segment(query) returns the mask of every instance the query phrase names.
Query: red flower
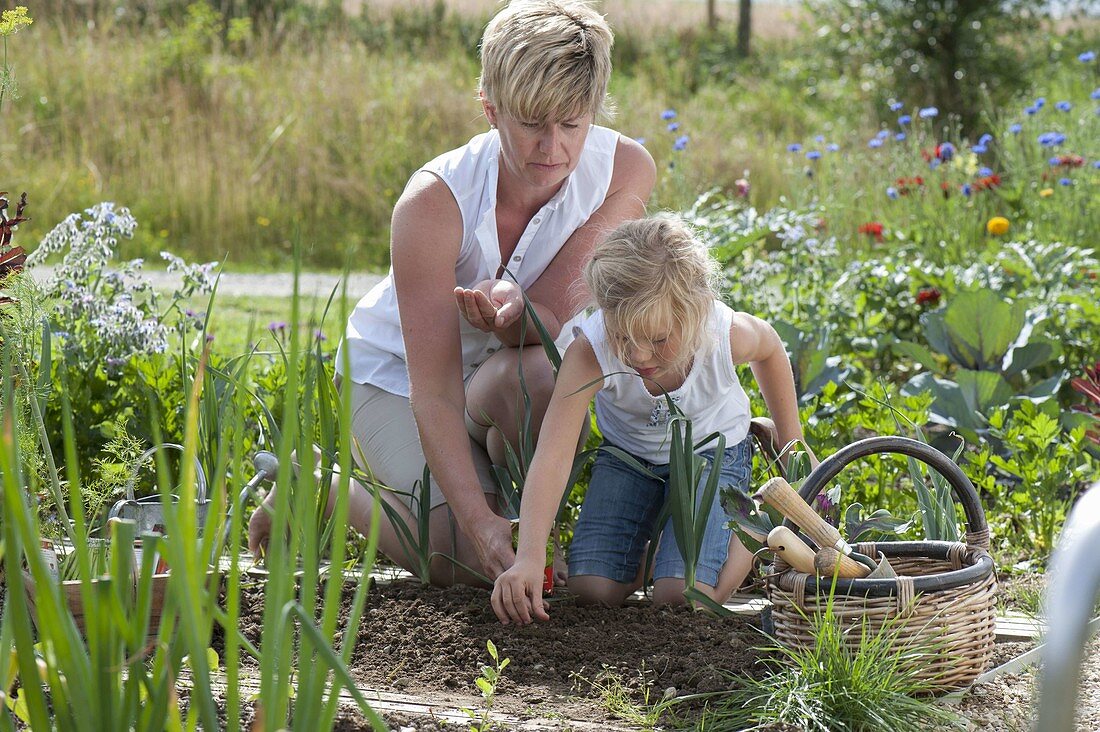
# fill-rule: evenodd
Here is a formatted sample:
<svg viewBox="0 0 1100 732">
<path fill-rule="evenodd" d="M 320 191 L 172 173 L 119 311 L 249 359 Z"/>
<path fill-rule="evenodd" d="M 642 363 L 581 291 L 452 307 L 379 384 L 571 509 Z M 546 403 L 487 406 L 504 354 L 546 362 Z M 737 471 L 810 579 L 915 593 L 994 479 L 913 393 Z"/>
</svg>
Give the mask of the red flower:
<svg viewBox="0 0 1100 732">
<path fill-rule="evenodd" d="M 884 228 L 882 224 L 878 222 L 869 222 L 859 226 L 858 230 L 860 234 L 865 234 L 874 237 L 875 241 L 879 242 L 883 242 L 883 234 Z"/>
<path fill-rule="evenodd" d="M 899 195 L 907 195 L 914 190 L 924 185 L 924 179 L 919 176 L 909 178 L 899 177 L 896 181 Z"/>
<path fill-rule="evenodd" d="M 934 306 L 938 303 L 941 297 L 941 292 L 937 289 L 933 287 L 922 287 L 916 295 L 916 300 L 917 304 L 922 305 L 929 304 Z"/>
<path fill-rule="evenodd" d="M 1084 158 L 1078 155 L 1063 155 L 1057 157 L 1057 164 L 1059 167 L 1074 168 L 1082 167 L 1085 162 Z"/>
<path fill-rule="evenodd" d="M 943 196 L 945 199 L 950 197 L 950 185 L 946 182 L 941 182 L 940 185 Z"/>
<path fill-rule="evenodd" d="M 983 190 L 995 188 L 1000 186 L 1002 181 L 999 174 L 992 174 L 992 175 L 979 178 L 972 187 L 976 190 Z"/>
</svg>

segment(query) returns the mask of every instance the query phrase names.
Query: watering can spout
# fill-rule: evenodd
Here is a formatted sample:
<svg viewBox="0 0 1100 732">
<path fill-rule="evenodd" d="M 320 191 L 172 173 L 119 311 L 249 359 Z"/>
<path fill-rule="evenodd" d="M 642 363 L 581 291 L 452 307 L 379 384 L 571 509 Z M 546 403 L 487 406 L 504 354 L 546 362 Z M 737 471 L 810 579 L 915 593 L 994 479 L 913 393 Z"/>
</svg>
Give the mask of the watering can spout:
<svg viewBox="0 0 1100 732">
<path fill-rule="evenodd" d="M 263 474 L 265 479 L 273 479 L 278 471 L 279 463 L 278 458 L 271 451 L 261 450 L 256 453 L 253 459 L 253 465 L 258 474 Z"/>
</svg>

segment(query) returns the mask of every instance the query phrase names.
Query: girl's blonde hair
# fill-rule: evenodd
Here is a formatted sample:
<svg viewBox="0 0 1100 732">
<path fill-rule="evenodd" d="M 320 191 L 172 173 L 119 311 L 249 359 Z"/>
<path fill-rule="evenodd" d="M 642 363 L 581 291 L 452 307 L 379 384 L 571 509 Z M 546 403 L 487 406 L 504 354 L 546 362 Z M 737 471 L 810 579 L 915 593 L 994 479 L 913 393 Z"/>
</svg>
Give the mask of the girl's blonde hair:
<svg viewBox="0 0 1100 732">
<path fill-rule="evenodd" d="M 520 121 L 537 123 L 558 122 L 591 113 L 596 116 L 611 116 L 607 92 L 611 71 L 612 31 L 602 16 L 581 0 L 514 0 L 490 21 L 483 35 L 480 49 L 482 68 L 479 89 L 488 101 L 509 116 Z"/>
<path fill-rule="evenodd" d="M 597 305 L 603 310 L 605 326 L 613 352 L 621 359 L 631 346 L 650 345 L 645 331 L 658 327 L 679 326 L 681 333 L 680 361 L 673 366 L 682 372 L 688 368 L 692 357 L 701 347 L 708 346 L 707 324 L 717 292 L 716 288 L 718 265 L 710 256 L 707 248 L 681 219 L 666 214 L 621 223 L 605 240 L 598 244 L 584 271 L 584 280 Z"/>
</svg>

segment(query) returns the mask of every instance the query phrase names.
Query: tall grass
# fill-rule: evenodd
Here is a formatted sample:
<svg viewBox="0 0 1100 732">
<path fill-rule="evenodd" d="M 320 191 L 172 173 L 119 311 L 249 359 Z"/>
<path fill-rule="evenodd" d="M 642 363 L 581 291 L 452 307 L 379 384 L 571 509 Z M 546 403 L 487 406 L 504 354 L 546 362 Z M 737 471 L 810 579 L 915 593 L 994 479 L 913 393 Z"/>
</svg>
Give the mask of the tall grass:
<svg viewBox="0 0 1100 732">
<path fill-rule="evenodd" d="M 400 16 L 374 14 L 365 22 L 305 29 L 277 43 L 262 36 L 237 46 L 223 44 L 180 21 L 163 29 L 122 25 L 106 17 L 92 28 L 67 26 L 45 16 L 17 39 L 16 60 L 33 55 L 34 63 L 21 63 L 23 97 L 10 108 L 0 149 L 7 170 L 20 172 L 12 186 L 31 191 L 36 213 L 23 237 L 31 242 L 67 213 L 107 198 L 123 202 L 145 223 L 123 257 L 154 253 L 167 241 L 193 258 L 218 259 L 228 252 L 233 267 L 288 268 L 294 224 L 303 227 L 306 262 L 315 267 L 384 268 L 388 262 L 388 226 L 392 205 L 416 167 L 486 128 L 475 95 L 477 74 L 476 39 L 483 21 L 449 13 L 434 17 L 431 10 L 407 10 Z M 844 85 L 813 81 L 816 105 L 801 104 L 812 71 L 795 56 L 804 46 L 778 40 L 760 48 L 760 60 L 742 63 L 730 57 L 732 33 L 705 36 L 692 29 L 660 34 L 651 29 L 621 31 L 612 91 L 620 112 L 612 124 L 628 136 L 644 138 L 664 173 L 654 202 L 679 209 L 704 189 L 731 184 L 749 168 L 761 205 L 774 201 L 782 188 L 773 159 L 776 140 L 822 127 L 833 116 L 854 110 Z M 659 114 L 670 106 L 678 109 L 689 149 L 678 154 Z"/>
<path fill-rule="evenodd" d="M 884 622 L 881 628 L 872 629 L 866 619 L 844 629 L 830 601 L 825 612 L 811 617 L 813 642 L 796 648 L 780 645 L 765 649 L 774 653 L 764 674 L 731 678 L 729 691 L 680 698 L 678 702 L 708 699 L 708 705 L 697 728 L 709 730 L 790 728 L 815 732 L 894 732 L 898 730 L 937 729 L 966 729 L 965 721 L 958 714 L 928 698 L 932 686 L 916 677 L 915 670 L 938 651 L 933 647 L 918 647 L 902 640 L 902 619 Z M 854 649 L 849 646 L 848 634 L 858 634 L 859 643 Z"/>
<path fill-rule="evenodd" d="M 175 479 L 162 451 L 157 454 L 157 476 L 167 535 L 163 539 L 146 537 L 142 563 L 133 575 L 130 566 L 135 528 L 129 521 L 113 524 L 109 576 L 98 576 L 88 561 L 87 535 L 92 517 L 84 515 L 71 409 L 64 391 L 41 396 L 61 399 L 65 431 L 65 459 L 60 468 L 70 485 L 69 508 L 86 628 L 81 632 L 38 550 L 42 530 L 31 501 L 39 489 L 37 474 L 26 472 L 20 448 L 16 390 L 32 388 L 30 379 L 12 377 L 13 340 L 3 340 L 3 422 L 0 434 L 2 557 L 8 587 L 0 624 L 0 690 L 7 696 L 16 686 L 7 660 L 12 658 L 19 682 L 16 716 L 36 729 L 222 729 L 242 729 L 248 702 L 254 703 L 256 729 L 274 730 L 286 727 L 332 729 L 342 688 L 350 692 L 375 729 L 386 728 L 356 688 L 346 669 L 370 582 L 358 582 L 337 650 L 333 644 L 343 606 L 348 478 L 342 480 L 330 525 L 321 521 L 329 493 L 316 481 L 310 462 L 295 476 L 290 453 L 313 456 L 312 443 L 318 439 L 343 461 L 350 460 L 349 431 L 338 426 L 350 415 L 347 400 L 335 401 L 319 346 L 300 341 L 295 328 L 285 353 L 289 390 L 271 435 L 281 464 L 269 557 L 280 567 L 301 567 L 301 573 L 273 572 L 264 592 L 263 628 L 258 649 L 240 634 L 240 569 L 233 562 L 224 581 L 225 607 L 218 602 L 223 579 L 212 567 L 228 535 L 230 557 L 241 554 L 242 512 L 231 511 L 231 531 L 223 531 L 230 483 L 243 482 L 244 440 L 214 440 L 214 434 L 241 435 L 245 404 L 252 398 L 248 355 L 215 374 L 206 348 L 184 359 L 187 404 L 171 405 L 184 413 L 184 458 Z M 214 470 L 205 526 L 196 505 L 196 456 L 204 439 L 212 445 Z M 153 618 L 153 544 L 168 561 L 164 611 L 153 643 L 147 644 L 146 635 Z M 256 656 L 261 690 L 254 700 L 241 690 L 240 653 Z M 214 625 L 221 626 L 225 636 L 224 671 L 206 662 Z M 186 664 L 192 682 L 185 713 L 181 709 L 177 684 Z M 36 606 L 33 610 L 17 580 L 26 568 L 36 587 Z M 376 521 L 359 569 L 368 574 L 377 542 Z M 13 711 L 0 704 L 0 729 L 13 729 Z M 321 562 L 331 561 L 334 571 L 323 577 Z"/>
</svg>

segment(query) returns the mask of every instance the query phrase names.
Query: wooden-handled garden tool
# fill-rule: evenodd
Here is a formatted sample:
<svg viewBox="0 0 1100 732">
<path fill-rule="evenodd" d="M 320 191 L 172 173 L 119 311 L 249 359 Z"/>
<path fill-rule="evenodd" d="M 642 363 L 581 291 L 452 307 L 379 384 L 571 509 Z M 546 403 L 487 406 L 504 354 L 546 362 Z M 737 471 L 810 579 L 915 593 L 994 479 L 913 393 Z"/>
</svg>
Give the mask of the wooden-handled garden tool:
<svg viewBox="0 0 1100 732">
<path fill-rule="evenodd" d="M 781 525 L 772 529 L 767 536 L 767 546 L 785 561 L 789 565 L 800 572 L 814 575 L 814 551 L 786 526 Z"/>
<path fill-rule="evenodd" d="M 820 516 L 794 490 L 784 478 L 776 477 L 768 481 L 756 495 L 797 525 L 821 548 L 834 548 L 838 553 L 839 577 L 865 577 L 878 566 L 873 559 L 852 551 L 851 546 L 846 542 L 837 529 L 828 523 Z"/>
</svg>

